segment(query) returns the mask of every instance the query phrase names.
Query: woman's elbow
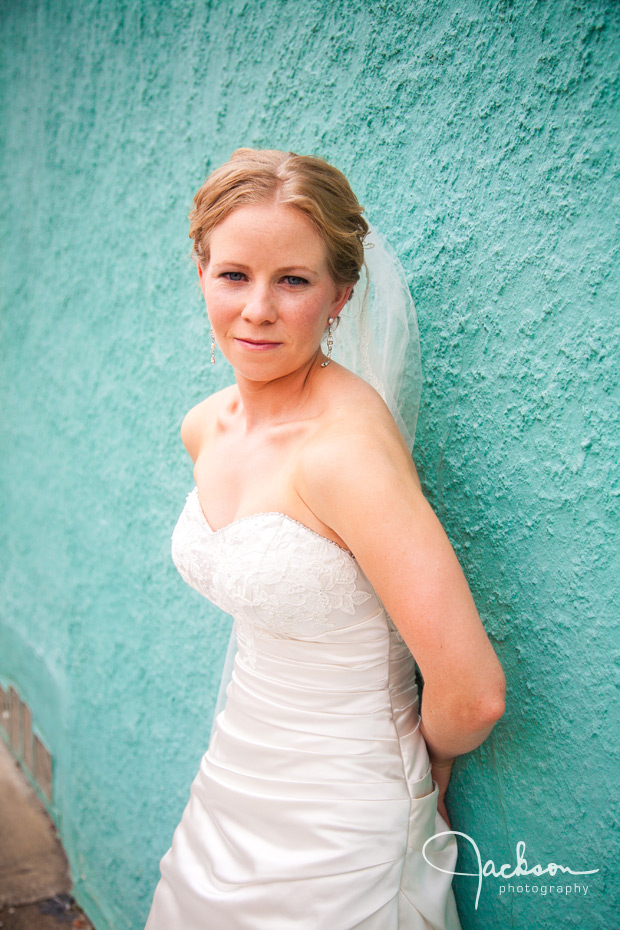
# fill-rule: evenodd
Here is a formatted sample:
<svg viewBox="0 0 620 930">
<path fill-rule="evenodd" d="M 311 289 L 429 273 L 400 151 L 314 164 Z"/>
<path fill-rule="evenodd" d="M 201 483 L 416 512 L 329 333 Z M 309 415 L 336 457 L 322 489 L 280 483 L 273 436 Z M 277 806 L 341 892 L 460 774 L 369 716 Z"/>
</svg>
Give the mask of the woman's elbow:
<svg viewBox="0 0 620 930">
<path fill-rule="evenodd" d="M 485 694 L 479 699 L 477 711 L 480 716 L 480 722 L 484 725 L 493 725 L 504 715 L 506 707 L 506 682 L 505 677 L 502 672 L 496 683 L 492 687 L 487 689 Z"/>
<path fill-rule="evenodd" d="M 477 684 L 472 690 L 472 694 L 478 696 L 479 711 L 483 721 L 483 725 L 491 725 L 497 722 L 505 712 L 506 706 L 505 702 L 506 696 L 506 678 L 498 657 L 493 652 L 492 661 L 484 674 L 478 677 Z"/>
<path fill-rule="evenodd" d="M 503 674 L 491 688 L 488 683 L 483 692 L 477 694 L 472 690 L 469 695 L 469 699 L 461 702 L 459 714 L 463 728 L 473 732 L 485 728 L 492 727 L 504 715 L 506 707 L 506 683 Z"/>
<path fill-rule="evenodd" d="M 493 700 L 488 702 L 486 706 L 488 724 L 494 724 L 504 715 L 506 707 L 505 702 L 505 688 L 502 693 L 497 695 Z"/>
</svg>

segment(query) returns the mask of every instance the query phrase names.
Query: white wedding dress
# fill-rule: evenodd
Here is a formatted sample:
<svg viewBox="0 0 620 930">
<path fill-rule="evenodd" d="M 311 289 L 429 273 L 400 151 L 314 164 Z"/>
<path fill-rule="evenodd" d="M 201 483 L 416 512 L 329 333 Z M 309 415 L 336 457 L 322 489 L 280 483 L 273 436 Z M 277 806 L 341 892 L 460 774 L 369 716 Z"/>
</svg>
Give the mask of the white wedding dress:
<svg viewBox="0 0 620 930">
<path fill-rule="evenodd" d="M 420 731 L 413 658 L 352 554 L 282 513 L 262 513 L 242 518 L 215 532 L 208 526 L 195 487 L 189 495 L 172 537 L 172 556 L 184 580 L 235 618 L 238 648 L 225 708 L 218 716 L 211 742 L 192 785 L 189 801 L 164 859 L 145 930 L 417 930 L 461 930 L 450 879 L 457 860 L 456 839 L 450 833 L 430 842 L 422 856 L 425 840 L 449 828 L 437 810 L 438 788 L 432 779 L 426 746 Z"/>
</svg>

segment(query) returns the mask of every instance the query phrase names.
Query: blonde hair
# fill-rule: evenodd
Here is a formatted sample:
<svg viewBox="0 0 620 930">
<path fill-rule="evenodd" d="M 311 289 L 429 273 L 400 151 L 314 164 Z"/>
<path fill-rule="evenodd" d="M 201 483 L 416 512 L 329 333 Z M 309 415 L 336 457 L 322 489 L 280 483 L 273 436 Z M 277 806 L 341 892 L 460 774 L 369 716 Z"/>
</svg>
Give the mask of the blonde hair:
<svg viewBox="0 0 620 930">
<path fill-rule="evenodd" d="M 194 241 L 192 256 L 204 269 L 209 261 L 209 243 L 212 229 L 237 207 L 249 204 L 278 203 L 290 205 L 300 210 L 312 221 L 325 242 L 330 274 L 336 285 L 349 285 L 357 283 L 364 260 L 363 241 L 369 230 L 363 211 L 344 174 L 321 158 L 280 151 L 242 148 L 235 151 L 229 160 L 209 176 L 194 197 L 194 207 L 190 214 L 190 236 Z"/>
</svg>

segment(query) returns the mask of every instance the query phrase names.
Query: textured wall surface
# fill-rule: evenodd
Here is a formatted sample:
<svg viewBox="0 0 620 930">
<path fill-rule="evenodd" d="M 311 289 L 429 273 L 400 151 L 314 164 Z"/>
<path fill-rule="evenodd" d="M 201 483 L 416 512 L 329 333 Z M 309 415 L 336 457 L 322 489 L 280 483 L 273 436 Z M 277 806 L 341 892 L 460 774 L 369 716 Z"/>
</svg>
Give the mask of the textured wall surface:
<svg viewBox="0 0 620 930">
<path fill-rule="evenodd" d="M 482 748 L 456 761 L 449 797 L 453 826 L 475 839 L 483 860 L 516 864 L 516 843 L 524 840 L 528 862 L 601 870 L 587 877 L 588 893 L 525 891 L 499 894 L 499 880 L 485 877 L 477 910 L 475 878 L 454 880 L 464 929 L 583 927 L 606 930 L 617 924 L 619 840 L 618 557 L 619 363 L 619 90 L 620 6 L 613 0 L 459 0 L 343 0 L 335 5 L 322 0 L 1 0 L 2 304 L 0 594 L 0 678 L 17 685 L 55 759 L 54 815 L 70 858 L 79 899 L 101 930 L 141 930 L 166 849 L 206 746 L 229 621 L 182 584 L 169 558 L 170 534 L 193 477 L 177 431 L 189 406 L 231 377 L 222 364 L 211 370 L 205 319 L 189 254 L 187 212 L 202 177 L 240 145 L 288 148 L 327 157 L 347 173 L 371 220 L 385 232 L 403 260 L 419 314 L 425 379 L 415 456 L 427 490 L 459 554 L 508 680 L 507 712 Z M 476 863 L 465 842 L 460 868 L 470 872 Z"/>
</svg>

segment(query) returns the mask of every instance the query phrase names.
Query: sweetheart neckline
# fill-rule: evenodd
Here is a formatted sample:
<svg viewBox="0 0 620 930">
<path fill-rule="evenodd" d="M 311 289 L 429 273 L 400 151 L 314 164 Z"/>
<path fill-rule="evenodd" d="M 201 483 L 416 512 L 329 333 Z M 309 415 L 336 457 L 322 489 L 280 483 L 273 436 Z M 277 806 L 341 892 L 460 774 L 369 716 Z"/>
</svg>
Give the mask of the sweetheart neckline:
<svg viewBox="0 0 620 930">
<path fill-rule="evenodd" d="M 196 484 L 188 496 L 194 495 L 197 510 L 205 527 L 211 535 L 215 536 L 244 522 L 258 517 L 271 516 L 279 517 L 301 528 L 316 538 L 336 547 L 338 550 L 356 561 L 355 556 L 349 549 L 345 548 L 335 541 L 319 533 L 300 521 L 280 511 L 262 511 L 240 517 L 217 529 L 212 528 L 203 510 L 200 500 L 197 487 Z"/>
</svg>

